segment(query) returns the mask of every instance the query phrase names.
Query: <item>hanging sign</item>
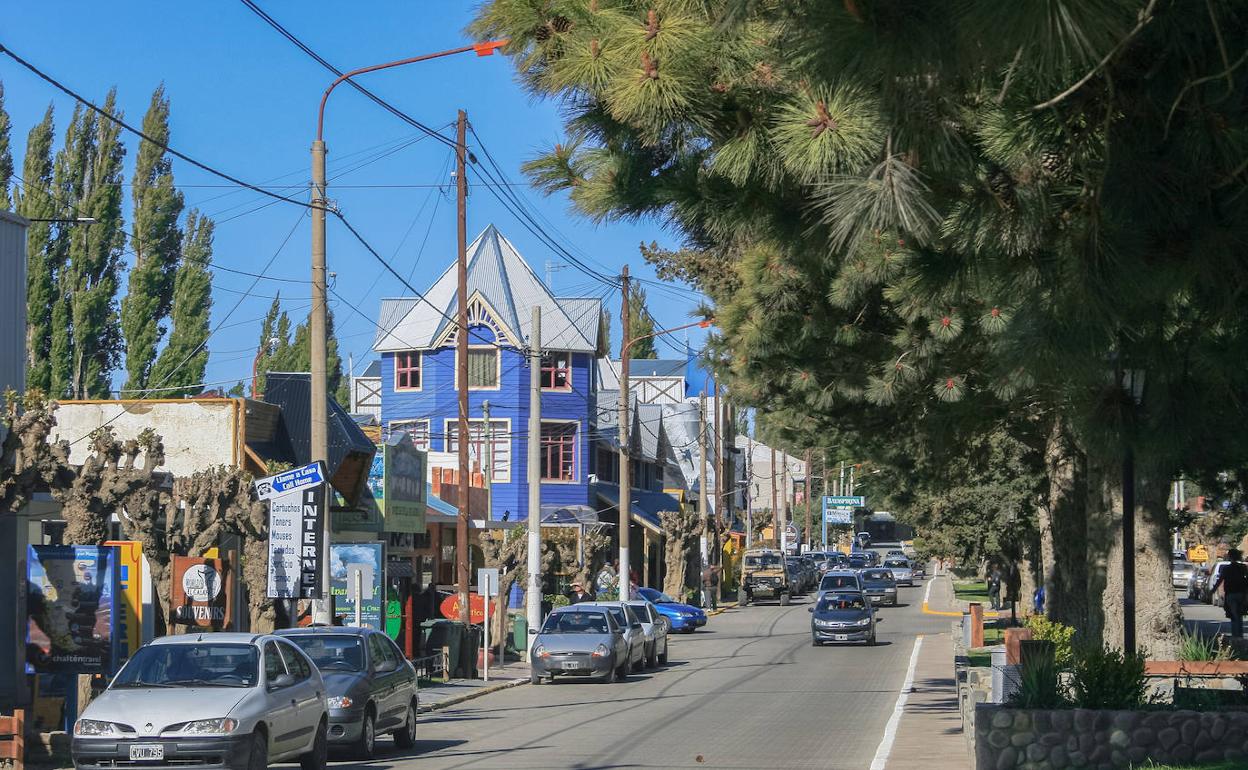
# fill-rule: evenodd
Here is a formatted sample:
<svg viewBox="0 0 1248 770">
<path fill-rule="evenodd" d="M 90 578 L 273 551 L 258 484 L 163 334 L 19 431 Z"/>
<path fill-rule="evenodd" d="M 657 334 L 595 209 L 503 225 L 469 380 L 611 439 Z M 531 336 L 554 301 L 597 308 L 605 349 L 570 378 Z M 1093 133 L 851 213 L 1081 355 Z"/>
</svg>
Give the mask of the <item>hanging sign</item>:
<svg viewBox="0 0 1248 770">
<path fill-rule="evenodd" d="M 383 445 L 381 451 L 383 470 L 379 496 L 374 477 L 370 472 L 369 484 L 381 506 L 385 532 L 425 533 L 426 529 L 426 453 L 416 448 L 407 433 L 400 433 Z"/>
<path fill-rule="evenodd" d="M 171 617 L 174 623 L 219 631 L 233 629 L 233 573 L 227 560 L 198 557 L 174 556 L 173 561 Z"/>
<path fill-rule="evenodd" d="M 327 514 L 326 487 L 324 482 L 269 497 L 270 510 L 269 527 L 269 561 L 267 595 L 271 598 L 285 598 L 324 599 L 324 588 L 321 577 L 324 554 L 324 521 Z M 278 477 L 274 476 L 257 482 L 258 492 L 261 483 Z"/>
<path fill-rule="evenodd" d="M 469 593 L 469 623 L 478 625 L 484 621 L 485 613 L 485 599 L 478 593 Z M 456 593 L 445 598 L 439 607 L 442 617 L 456 621 L 460 620 L 460 596 Z"/>
<path fill-rule="evenodd" d="M 276 475 L 259 479 L 254 482 L 257 495 L 260 500 L 268 500 L 297 490 L 325 484 L 323 468 L 321 462 L 314 462 Z"/>
</svg>

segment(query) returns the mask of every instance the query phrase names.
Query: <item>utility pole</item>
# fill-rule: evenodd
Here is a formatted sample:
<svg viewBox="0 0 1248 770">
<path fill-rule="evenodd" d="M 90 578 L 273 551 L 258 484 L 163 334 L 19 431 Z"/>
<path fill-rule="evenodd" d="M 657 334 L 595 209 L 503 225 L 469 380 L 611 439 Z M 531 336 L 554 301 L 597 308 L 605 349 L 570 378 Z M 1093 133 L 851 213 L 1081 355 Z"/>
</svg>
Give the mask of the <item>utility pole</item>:
<svg viewBox="0 0 1248 770">
<path fill-rule="evenodd" d="M 459 620 L 466 625 L 470 623 L 469 570 L 469 506 L 470 484 L 468 443 L 469 439 L 468 360 L 467 265 L 466 204 L 467 192 L 466 169 L 466 112 L 459 109 L 457 119 L 456 164 L 457 172 L 457 327 L 456 340 L 459 420 L 458 418 L 458 458 L 459 474 L 458 497 L 458 516 L 456 534 L 457 587 L 460 612 Z"/>
<path fill-rule="evenodd" d="M 541 625 L 540 526 L 540 441 L 541 405 L 541 308 L 536 304 L 532 309 L 531 335 L 529 340 L 530 394 L 530 408 L 527 444 L 528 521 L 527 542 L 527 574 L 526 609 L 528 628 L 537 630 Z M 526 659 L 531 645 L 526 644 Z"/>
<path fill-rule="evenodd" d="M 698 573 L 700 584 L 702 573 L 708 563 L 709 548 L 708 543 L 708 530 L 709 526 L 708 505 L 707 453 L 708 453 L 706 410 L 706 394 L 704 390 L 699 395 L 699 427 L 698 431 L 699 451 L 699 487 L 698 510 L 702 526 L 700 540 L 700 567 Z M 703 607 L 709 606 L 708 597 L 701 595 L 701 603 Z"/>
<path fill-rule="evenodd" d="M 326 463 L 326 473 L 333 473 L 328 466 L 327 350 L 326 215 L 328 204 L 326 192 L 326 145 L 319 135 L 312 145 L 312 202 L 311 277 L 312 303 L 309 322 L 310 346 L 310 461 Z M 326 510 L 321 536 L 322 545 L 320 578 L 322 597 L 315 605 L 313 615 L 315 621 L 326 624 L 332 623 L 334 604 L 330 587 L 331 517 Z"/>
<path fill-rule="evenodd" d="M 782 523 L 783 516 L 778 506 L 778 495 L 776 451 L 774 447 L 769 447 L 770 451 L 770 467 L 771 507 L 773 519 L 773 528 L 778 546 L 783 546 Z"/>
<path fill-rule="evenodd" d="M 812 456 L 811 449 L 807 448 L 805 452 L 805 485 L 804 494 L 806 507 L 805 516 L 805 527 L 803 540 L 810 545 L 810 550 L 813 550 L 812 524 L 811 509 L 812 497 L 811 499 L 812 487 L 811 476 L 812 468 L 811 464 L 812 460 Z"/>
<path fill-rule="evenodd" d="M 493 458 L 492 425 L 490 417 L 490 402 L 486 399 L 482 404 L 483 430 L 484 434 L 483 481 L 486 491 L 486 520 L 490 520 L 492 516 L 492 476 Z"/>
<path fill-rule="evenodd" d="M 711 551 L 711 563 L 719 565 L 722 561 L 722 548 L 720 540 L 724 525 L 723 503 L 722 442 L 720 418 L 720 393 L 717 381 L 713 376 L 712 383 L 714 394 L 714 408 L 713 431 L 709 441 L 712 451 L 713 464 L 710 466 L 714 475 L 712 487 L 714 492 L 711 502 L 713 507 L 714 523 Z"/>
<path fill-rule="evenodd" d="M 828 496 L 829 475 L 827 465 L 827 453 L 825 449 L 822 453 L 822 477 L 823 497 Z M 820 511 L 820 515 L 822 523 L 823 548 L 825 552 L 828 550 L 828 525 L 826 515 L 821 504 Z"/>
<path fill-rule="evenodd" d="M 622 306 L 621 312 L 622 322 L 620 383 L 619 394 L 619 522 L 617 529 L 619 540 L 619 599 L 626 602 L 629 597 L 629 578 L 630 568 L 631 492 L 629 439 L 629 338 L 631 333 L 630 322 L 629 295 L 630 291 L 628 266 L 624 265 L 621 272 Z"/>
<path fill-rule="evenodd" d="M 753 544 L 753 532 L 754 528 L 753 511 L 754 487 L 753 462 L 753 447 L 752 436 L 747 435 L 747 453 L 745 463 L 745 481 L 746 485 L 745 492 L 746 518 L 746 547 L 750 548 Z"/>
</svg>

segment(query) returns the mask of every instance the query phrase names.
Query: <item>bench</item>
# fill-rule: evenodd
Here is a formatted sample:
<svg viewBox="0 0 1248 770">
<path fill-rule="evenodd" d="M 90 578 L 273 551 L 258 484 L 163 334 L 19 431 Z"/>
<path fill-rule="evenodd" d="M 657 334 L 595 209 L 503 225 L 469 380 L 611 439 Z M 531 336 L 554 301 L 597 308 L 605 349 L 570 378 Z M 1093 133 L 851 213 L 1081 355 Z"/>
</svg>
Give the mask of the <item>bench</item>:
<svg viewBox="0 0 1248 770">
<path fill-rule="evenodd" d="M 20 709 L 15 709 L 12 716 L 0 716 L 0 759 L 8 759 L 13 761 L 15 770 L 24 770 L 24 711 Z"/>
</svg>

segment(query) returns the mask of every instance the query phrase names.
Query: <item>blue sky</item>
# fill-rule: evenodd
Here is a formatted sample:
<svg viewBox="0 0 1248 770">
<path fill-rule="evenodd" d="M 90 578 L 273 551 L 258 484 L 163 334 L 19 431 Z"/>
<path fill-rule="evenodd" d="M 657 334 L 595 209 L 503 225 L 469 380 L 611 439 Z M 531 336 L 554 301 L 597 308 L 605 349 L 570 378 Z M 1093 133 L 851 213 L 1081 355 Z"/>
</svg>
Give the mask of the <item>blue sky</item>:
<svg viewBox="0 0 1248 770">
<path fill-rule="evenodd" d="M 0 42 L 97 104 L 114 84 L 127 121 L 139 125 L 153 89 L 163 81 L 172 104 L 171 143 L 176 149 L 252 183 L 293 186 L 282 192 L 305 200 L 316 105 L 331 76 L 239 2 L 181 3 L 115 1 L 61 5 L 56 13 L 37 3 L 9 3 Z M 455 257 L 454 190 L 449 186 L 450 149 L 418 133 L 345 85 L 333 93 L 326 120 L 331 199 L 382 254 L 422 292 Z M 558 104 L 535 100 L 517 84 L 509 58 L 466 55 L 365 75 L 370 89 L 427 125 L 448 129 L 460 107 L 512 182 L 522 182 L 519 165 L 562 137 Z M 462 45 L 475 3 L 260 1 L 261 7 L 337 67 L 348 69 Z M 270 201 L 175 160 L 173 173 L 189 207 L 197 207 L 217 221 L 214 262 L 255 273 L 276 253 L 269 276 L 304 280 L 308 277 L 310 221 L 302 208 Z M 250 290 L 251 278 L 218 270 L 214 280 L 214 325 L 226 323 L 211 339 L 207 383 L 249 378 L 261 318 L 278 290 L 293 320 L 307 315 L 307 284 L 262 280 Z M 353 353 L 359 371 L 369 358 L 379 298 L 407 293 L 332 217 L 328 237 L 329 270 L 337 274 L 333 288 L 346 302 L 330 296 L 344 353 Z M 601 271 L 615 275 L 626 262 L 634 275 L 655 278 L 637 251 L 641 241 L 677 246 L 680 238 L 657 222 L 593 224 L 571 213 L 564 197 L 547 198 L 523 184 L 516 191 L 542 215 L 547 230 L 563 245 Z M 469 195 L 469 239 L 492 221 L 540 273 L 555 259 L 552 281 L 557 295 L 607 296 L 608 307 L 618 316 L 619 295 L 567 265 L 480 187 Z M 0 74 L 13 127 L 14 159 L 20 176 L 26 135 L 50 102 L 55 106 L 58 144 L 73 106 L 70 99 L 2 56 Z M 698 296 L 687 290 L 647 285 L 650 310 L 664 327 L 688 322 Z M 127 137 L 127 169 L 132 165 L 138 138 Z M 694 328 L 690 338 L 695 349 L 703 332 Z M 612 320 L 618 353 L 619 317 Z M 660 345 L 660 355 L 676 355 L 672 348 Z"/>
</svg>

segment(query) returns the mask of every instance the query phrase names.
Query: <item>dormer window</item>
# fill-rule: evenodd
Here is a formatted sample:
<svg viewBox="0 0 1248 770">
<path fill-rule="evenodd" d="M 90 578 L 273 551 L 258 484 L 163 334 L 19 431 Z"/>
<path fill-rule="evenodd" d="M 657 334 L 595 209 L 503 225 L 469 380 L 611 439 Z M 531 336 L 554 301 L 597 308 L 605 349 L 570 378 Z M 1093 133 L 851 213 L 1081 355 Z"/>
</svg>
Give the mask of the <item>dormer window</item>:
<svg viewBox="0 0 1248 770">
<path fill-rule="evenodd" d="M 421 351 L 400 351 L 395 354 L 395 371 L 394 390 L 399 391 L 407 391 L 420 390 L 422 386 L 421 372 L 422 356 Z"/>
<path fill-rule="evenodd" d="M 571 389 L 572 374 L 571 369 L 571 353 L 565 351 L 544 353 L 541 362 L 541 386 L 544 390 L 567 391 Z"/>
</svg>

